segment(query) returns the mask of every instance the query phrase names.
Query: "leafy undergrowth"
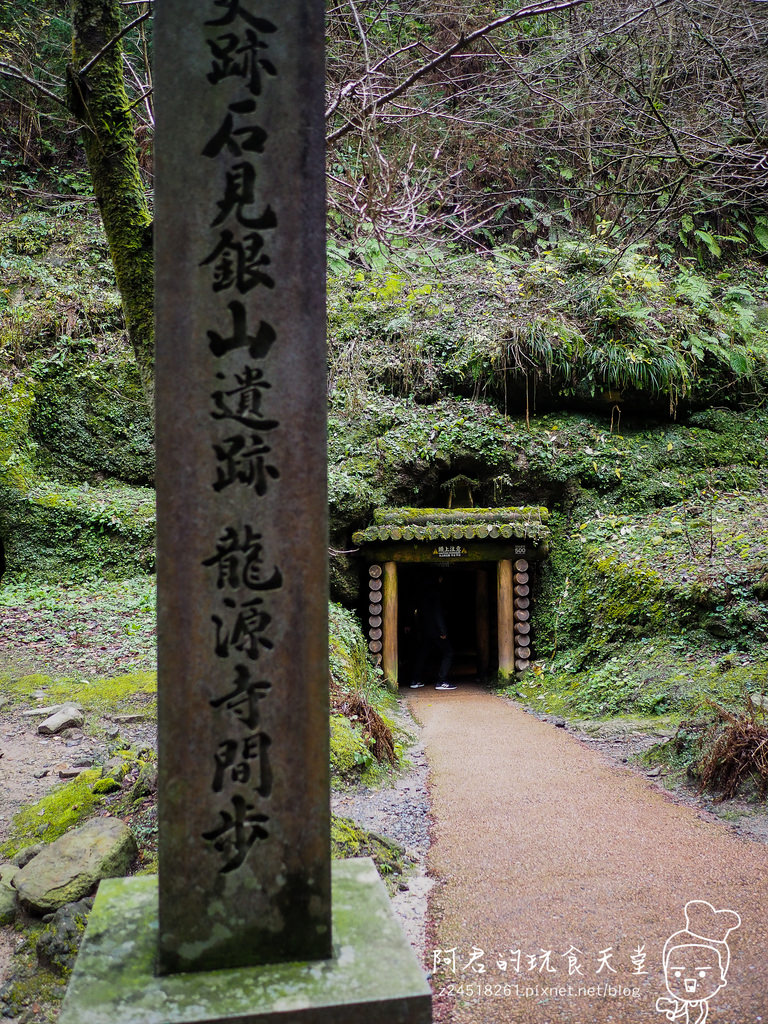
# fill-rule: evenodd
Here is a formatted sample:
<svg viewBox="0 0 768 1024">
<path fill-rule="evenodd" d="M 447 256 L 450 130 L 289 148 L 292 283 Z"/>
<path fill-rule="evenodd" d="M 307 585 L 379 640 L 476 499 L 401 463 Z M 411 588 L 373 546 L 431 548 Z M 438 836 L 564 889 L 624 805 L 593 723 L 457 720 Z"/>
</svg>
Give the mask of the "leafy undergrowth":
<svg viewBox="0 0 768 1024">
<path fill-rule="evenodd" d="M 124 321 L 105 235 L 95 209 L 80 203 L 75 217 L 70 210 L 57 217 L 42 209 L 28 209 L 21 215 L 4 220 L 0 225 L 0 266 L 3 272 L 3 286 L 0 290 L 0 349 L 6 357 L 6 364 L 21 367 L 41 355 L 61 359 L 69 346 L 88 348 L 102 355 L 123 345 Z"/>
<path fill-rule="evenodd" d="M 389 703 L 389 698 L 383 697 L 378 710 L 366 699 L 354 694 L 337 692 L 332 697 L 330 724 L 330 759 L 332 784 L 337 788 L 361 782 L 368 786 L 376 786 L 393 777 L 403 765 L 404 748 L 410 738 L 381 705 Z"/>
<path fill-rule="evenodd" d="M 382 684 L 380 672 L 375 669 L 368 656 L 366 644 L 358 621 L 354 614 L 333 602 L 329 607 L 329 638 L 331 761 L 331 776 L 337 786 L 360 780 L 370 785 L 380 782 L 399 767 L 406 738 L 392 716 L 397 703 L 391 691 Z"/>
<path fill-rule="evenodd" d="M 3 627 L 0 643 L 0 673 L 15 678 L 40 672 L 56 676 L 101 677 L 135 671 L 152 671 L 156 666 L 155 633 L 155 577 L 143 576 L 132 579 L 113 581 L 95 580 L 80 584 L 10 584 L 0 589 L 0 605 Z"/>
<path fill-rule="evenodd" d="M 642 756 L 644 764 L 663 766 L 678 782 L 696 787 L 699 793 L 710 792 L 718 802 L 742 797 L 755 801 L 765 801 L 768 791 L 768 721 L 766 717 L 766 699 L 764 689 L 760 694 L 743 690 L 738 700 L 723 702 L 705 701 L 694 718 L 681 721 L 674 736 L 666 742 L 655 745 Z"/>
<path fill-rule="evenodd" d="M 371 754 L 376 761 L 382 765 L 385 761 L 395 765 L 398 759 L 395 747 L 395 738 L 391 727 L 363 695 L 346 693 L 335 697 L 332 706 L 332 710 L 343 715 L 351 721 L 358 723 Z"/>
<path fill-rule="evenodd" d="M 551 665 L 528 672 L 515 684 L 503 691 L 539 711 L 576 719 L 600 719 L 626 715 L 644 717 L 663 716 L 668 721 L 680 721 L 681 716 L 690 716 L 703 706 L 706 701 L 737 702 L 743 692 L 762 693 L 768 686 L 768 650 L 758 657 L 709 644 L 695 646 L 685 637 L 657 637 L 628 642 L 616 648 L 610 656 L 586 669 L 576 670 L 565 654 Z"/>
<path fill-rule="evenodd" d="M 764 489 L 752 492 L 738 491 L 721 492 L 713 488 L 692 496 L 689 500 L 640 515 L 600 515 L 579 526 L 577 536 L 586 544 L 599 545 L 602 552 L 613 551 L 618 561 L 626 565 L 635 562 L 645 563 L 654 570 L 669 588 L 679 591 L 681 597 L 700 603 L 719 601 L 722 610 L 728 602 L 749 601 L 763 613 L 768 609 L 760 600 L 768 595 L 768 492 Z"/>
<path fill-rule="evenodd" d="M 448 250 L 432 250 L 427 258 L 412 246 L 367 272 L 332 262 L 329 286 L 330 383 L 331 394 L 352 407 L 372 383 L 399 393 L 414 393 L 423 398 L 438 391 L 468 394 L 481 388 L 502 403 L 510 390 L 532 380 L 565 398 L 626 389 L 666 398 L 671 408 L 690 395 L 730 394 L 762 388 L 768 363 L 768 338 L 760 311 L 766 283 L 759 262 L 723 269 L 716 281 L 708 280 L 685 262 L 661 261 L 642 244 L 620 250 L 603 237 L 573 235 L 532 256 L 510 245 L 476 257 L 455 258 Z"/>
</svg>

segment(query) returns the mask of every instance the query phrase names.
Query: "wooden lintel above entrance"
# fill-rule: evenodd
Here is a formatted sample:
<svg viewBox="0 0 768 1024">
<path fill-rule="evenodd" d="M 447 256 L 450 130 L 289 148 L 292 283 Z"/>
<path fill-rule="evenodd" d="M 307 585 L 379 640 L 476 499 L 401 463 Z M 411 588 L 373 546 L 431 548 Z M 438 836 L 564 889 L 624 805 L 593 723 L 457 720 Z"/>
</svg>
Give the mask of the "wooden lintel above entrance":
<svg viewBox="0 0 768 1024">
<path fill-rule="evenodd" d="M 525 558 L 530 561 L 540 560 L 548 554 L 548 541 L 544 540 L 536 544 L 523 540 L 500 543 L 491 541 L 441 540 L 425 542 L 391 542 L 387 544 L 365 544 L 364 553 L 367 560 L 375 562 L 442 563 L 487 562 Z"/>
</svg>

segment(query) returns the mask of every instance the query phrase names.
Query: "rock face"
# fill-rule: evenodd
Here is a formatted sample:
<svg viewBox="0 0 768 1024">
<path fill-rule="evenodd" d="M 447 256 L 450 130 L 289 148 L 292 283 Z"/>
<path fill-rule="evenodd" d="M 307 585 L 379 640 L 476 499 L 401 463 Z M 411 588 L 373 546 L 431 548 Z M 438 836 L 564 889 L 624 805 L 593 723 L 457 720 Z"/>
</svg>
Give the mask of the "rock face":
<svg viewBox="0 0 768 1024">
<path fill-rule="evenodd" d="M 89 894 L 96 884 L 103 878 L 125 875 L 137 852 L 137 846 L 130 829 L 117 818 L 97 818 L 66 834 L 43 849 L 41 853 L 15 874 L 13 884 L 23 905 L 31 911 L 42 914 L 50 913 Z"/>
</svg>

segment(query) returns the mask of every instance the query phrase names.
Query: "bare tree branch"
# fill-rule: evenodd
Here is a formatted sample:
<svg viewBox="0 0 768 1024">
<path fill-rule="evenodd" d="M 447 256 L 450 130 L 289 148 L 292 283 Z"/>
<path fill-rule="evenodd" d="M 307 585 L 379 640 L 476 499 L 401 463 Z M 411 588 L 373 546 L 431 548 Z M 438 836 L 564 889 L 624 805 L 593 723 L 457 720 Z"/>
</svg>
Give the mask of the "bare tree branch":
<svg viewBox="0 0 768 1024">
<path fill-rule="evenodd" d="M 453 45 L 439 54 L 435 58 L 414 71 L 407 78 L 385 94 L 366 104 L 356 117 L 329 134 L 325 142 L 330 145 L 347 134 L 359 120 L 368 116 L 406 91 L 417 81 L 427 75 L 478 39 L 507 24 L 539 15 L 559 13 L 582 5 L 589 0 L 564 0 L 554 3 L 543 1 L 497 19 L 466 35 L 461 35 Z"/>
<path fill-rule="evenodd" d="M 21 81 L 35 89 L 38 93 L 45 96 L 65 108 L 67 105 L 65 100 L 60 96 L 53 92 L 40 82 L 27 75 L 17 67 L 5 61 L 0 60 L 0 77 L 3 77 Z"/>
</svg>

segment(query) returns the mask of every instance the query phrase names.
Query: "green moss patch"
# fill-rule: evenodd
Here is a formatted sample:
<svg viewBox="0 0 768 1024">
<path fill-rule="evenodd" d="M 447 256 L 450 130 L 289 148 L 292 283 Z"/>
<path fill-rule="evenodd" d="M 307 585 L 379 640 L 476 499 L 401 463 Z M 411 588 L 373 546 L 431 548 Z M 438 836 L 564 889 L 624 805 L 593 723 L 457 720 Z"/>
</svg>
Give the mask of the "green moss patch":
<svg viewBox="0 0 768 1024">
<path fill-rule="evenodd" d="M 92 815 L 102 799 L 91 790 L 101 775 L 101 769 L 85 770 L 75 779 L 55 788 L 39 801 L 24 808 L 14 817 L 10 837 L 0 848 L 0 854 L 10 857 L 23 848 L 41 842 L 51 842 Z"/>
<path fill-rule="evenodd" d="M 366 830 L 350 819 L 333 815 L 331 822 L 331 853 L 333 858 L 340 859 L 359 857 L 372 857 L 380 874 L 386 883 L 392 883 L 411 865 L 404 849 L 394 841 Z"/>
<path fill-rule="evenodd" d="M 157 687 L 156 672 L 139 671 L 108 679 L 56 678 L 35 674 L 16 679 L 8 678 L 3 680 L 3 692 L 16 703 L 29 703 L 34 694 L 42 694 L 46 704 L 71 701 L 82 707 L 84 711 L 98 712 L 136 709 L 137 705 L 149 713 L 153 713 Z"/>
<path fill-rule="evenodd" d="M 151 485 L 154 477 L 153 430 L 137 366 L 126 352 L 123 358 L 113 355 L 107 359 L 83 358 L 82 354 L 74 353 L 62 362 L 54 361 L 37 364 L 35 368 L 36 398 L 29 424 L 30 432 L 38 447 L 38 460 L 51 475 L 69 474 L 78 479 L 93 480 L 97 474 L 133 484 Z"/>
<path fill-rule="evenodd" d="M 10 487 L 23 492 L 31 486 L 34 478 L 33 464 L 35 447 L 29 436 L 29 422 L 35 399 L 33 382 L 26 378 L 20 377 L 12 381 L 0 381 L 0 487 Z"/>
<path fill-rule="evenodd" d="M 357 728 L 343 715 L 330 715 L 330 761 L 332 775 L 339 781 L 348 780 L 361 774 L 375 762 L 368 742 L 361 729 Z"/>
<path fill-rule="evenodd" d="M 755 586 L 762 594 L 761 580 L 768 572 L 768 491 L 723 491 L 712 488 L 691 496 L 688 500 L 635 516 L 607 515 L 579 525 L 577 536 L 586 544 L 599 544 L 605 549 L 612 549 L 624 572 L 635 563 L 650 571 L 680 592 L 701 603 L 755 595 Z"/>
</svg>

